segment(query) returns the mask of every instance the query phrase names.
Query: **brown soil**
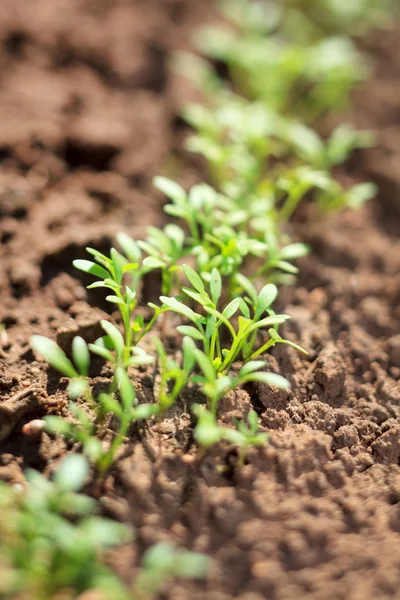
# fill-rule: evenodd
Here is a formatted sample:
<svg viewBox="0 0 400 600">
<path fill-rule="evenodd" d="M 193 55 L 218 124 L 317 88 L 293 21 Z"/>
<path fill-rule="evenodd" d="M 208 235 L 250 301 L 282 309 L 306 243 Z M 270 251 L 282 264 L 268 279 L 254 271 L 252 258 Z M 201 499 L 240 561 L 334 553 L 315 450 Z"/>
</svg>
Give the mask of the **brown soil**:
<svg viewBox="0 0 400 600">
<path fill-rule="evenodd" d="M 358 600 L 400 598 L 400 262 L 400 244 L 396 236 L 400 227 L 400 39 L 398 31 L 377 35 L 369 46 L 376 75 L 355 96 L 353 123 L 378 130 L 377 148 L 357 154 L 342 177 L 350 181 L 369 178 L 380 184 L 379 198 L 358 212 L 348 212 L 311 224 L 297 223 L 296 232 L 313 246 L 313 255 L 302 262 L 298 287 L 283 291 L 281 302 L 292 318 L 286 333 L 311 352 L 306 360 L 289 348 L 278 348 L 269 359 L 271 366 L 292 380 L 294 390 L 289 394 L 258 386 L 225 398 L 220 417 L 227 422 L 254 407 L 272 438 L 264 449 L 252 450 L 244 468 L 237 468 L 234 448 L 220 447 L 203 457 L 197 456 L 190 435 L 190 417 L 180 412 L 132 440 L 109 477 L 101 500 L 105 513 L 135 525 L 138 539 L 134 548 L 117 550 L 110 558 L 123 578 L 131 579 L 143 551 L 154 542 L 169 539 L 185 547 L 206 552 L 215 558 L 209 580 L 199 584 L 179 582 L 169 586 L 163 597 L 176 600 L 227 600 L 235 596 L 243 600 Z M 3 0 L 0 9 L 0 156 L 0 237 L 1 241 L 0 320 L 7 328 L 0 337 L 0 479 L 12 482 L 21 481 L 28 465 L 50 472 L 67 447 L 43 434 L 40 440 L 23 437 L 20 429 L 28 420 L 47 413 L 65 411 L 65 382 L 34 359 L 28 344 L 32 333 L 50 335 L 67 348 L 72 335 L 79 332 L 89 339 L 96 337 L 104 305 L 97 296 L 98 309 L 89 308 L 87 293 L 71 267 L 72 259 L 83 255 L 85 245 L 107 249 L 116 230 L 142 236 L 145 226 L 162 222 L 161 200 L 151 187 L 151 178 L 160 171 L 179 172 L 181 130 L 176 108 L 190 93 L 186 84 L 167 71 L 167 51 L 187 47 L 187 35 L 193 25 L 209 18 L 208 4 L 187 0 L 52 0 Z M 184 177 L 188 182 L 198 177 L 195 161 L 185 156 Z M 143 396 L 151 396 L 149 377 L 141 377 Z"/>
</svg>

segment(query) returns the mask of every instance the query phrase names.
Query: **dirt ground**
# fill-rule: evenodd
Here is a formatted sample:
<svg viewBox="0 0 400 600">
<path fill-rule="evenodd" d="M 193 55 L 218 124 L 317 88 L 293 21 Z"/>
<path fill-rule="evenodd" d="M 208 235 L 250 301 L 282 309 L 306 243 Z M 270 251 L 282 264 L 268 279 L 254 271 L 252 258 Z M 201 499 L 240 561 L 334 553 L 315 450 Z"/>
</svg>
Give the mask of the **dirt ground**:
<svg viewBox="0 0 400 600">
<path fill-rule="evenodd" d="M 400 211 L 400 37 L 398 29 L 376 35 L 367 45 L 374 76 L 356 94 L 350 120 L 358 126 L 377 130 L 376 148 L 358 153 L 339 176 L 349 182 L 370 179 L 379 184 L 379 197 L 356 213 L 349 211 L 311 223 L 299 217 L 293 234 L 312 245 L 313 254 L 302 261 L 298 287 L 282 290 L 280 303 L 291 317 L 286 333 L 311 352 L 305 359 L 288 347 L 277 348 L 269 359 L 270 366 L 292 380 L 293 392 L 277 392 L 258 385 L 224 399 L 220 417 L 227 422 L 255 407 L 271 437 L 267 447 L 251 451 L 247 465 L 237 470 L 235 450 L 225 446 L 199 458 L 191 440 L 189 416 L 182 412 L 134 437 L 109 476 L 101 501 L 105 513 L 136 526 L 136 547 L 116 549 L 109 559 L 125 580 L 131 580 L 143 551 L 156 541 L 169 540 L 188 548 L 206 552 L 215 559 L 209 579 L 203 583 L 175 582 L 161 597 L 170 600 L 300 600 L 358 600 L 400 598 Z M 186 0 L 2 0 L 0 7 L 0 320 L 7 328 L 0 336 L 0 480 L 21 482 L 24 468 L 33 466 L 50 473 L 67 447 L 44 434 L 39 441 L 22 436 L 22 425 L 35 416 L 66 411 L 65 382 L 34 359 L 28 343 L 32 333 L 50 335 L 67 348 L 73 334 L 80 334 L 90 341 L 99 335 L 99 322 L 106 308 L 99 295 L 88 298 L 83 282 L 71 266 L 72 259 L 83 256 L 87 244 L 106 251 L 118 230 L 142 237 L 146 226 L 162 223 L 161 197 L 151 188 L 152 177 L 168 168 L 187 183 L 201 177 L 196 160 L 181 150 L 182 124 L 177 117 L 178 106 L 191 94 L 186 83 L 168 71 L 168 52 L 187 47 L 192 26 L 210 18 L 209 2 Z M 140 376 L 141 396 L 152 397 L 150 376 Z M 106 373 L 94 372 L 99 382 Z"/>
</svg>

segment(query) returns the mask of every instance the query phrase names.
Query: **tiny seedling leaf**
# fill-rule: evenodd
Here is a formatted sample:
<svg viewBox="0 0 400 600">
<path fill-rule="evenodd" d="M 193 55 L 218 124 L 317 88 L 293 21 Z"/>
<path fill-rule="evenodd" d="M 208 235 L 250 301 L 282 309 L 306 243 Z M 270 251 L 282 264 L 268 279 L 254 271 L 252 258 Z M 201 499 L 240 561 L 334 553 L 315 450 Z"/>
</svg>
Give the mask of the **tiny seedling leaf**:
<svg viewBox="0 0 400 600">
<path fill-rule="evenodd" d="M 277 296 L 278 292 L 277 287 L 273 284 L 266 284 L 262 289 L 258 296 L 256 305 L 255 318 L 259 318 L 263 312 L 267 310 L 275 300 Z"/>
<path fill-rule="evenodd" d="M 73 340 L 72 345 L 72 354 L 74 362 L 78 369 L 79 373 L 83 376 L 87 376 L 90 364 L 90 356 L 87 344 L 83 338 L 79 336 L 75 336 Z"/>
<path fill-rule="evenodd" d="M 128 235 L 125 233 L 119 232 L 116 237 L 118 243 L 128 258 L 132 263 L 139 263 L 141 259 L 141 253 L 140 249 L 135 241 Z"/>
<path fill-rule="evenodd" d="M 82 488 L 89 471 L 89 466 L 87 461 L 83 455 L 79 454 L 70 454 L 63 459 L 54 477 L 54 480 L 59 488 L 64 491 L 76 492 Z"/>
<path fill-rule="evenodd" d="M 115 373 L 115 377 L 121 397 L 122 402 L 125 410 L 128 410 L 133 407 L 136 402 L 136 396 L 134 387 L 127 373 L 124 368 L 118 367 Z"/>
<path fill-rule="evenodd" d="M 164 305 L 174 311 L 185 316 L 190 320 L 194 322 L 199 321 L 201 315 L 196 314 L 193 310 L 188 307 L 174 298 L 164 297 L 166 296 L 161 296 L 160 299 L 163 304 Z"/>
<path fill-rule="evenodd" d="M 199 340 L 203 340 L 204 337 L 202 333 L 197 329 L 191 326 L 178 326 L 177 329 L 178 332 L 183 335 L 188 336 L 194 339 Z"/>
<path fill-rule="evenodd" d="M 59 346 L 53 341 L 43 336 L 34 335 L 31 339 L 31 345 L 34 350 L 44 357 L 51 366 L 59 371 L 64 375 L 71 378 L 77 377 L 79 376 L 73 365 Z"/>
<path fill-rule="evenodd" d="M 263 372 L 250 373 L 250 374 L 246 376 L 246 381 L 253 381 L 258 382 L 265 383 L 271 386 L 277 387 L 281 389 L 290 389 L 291 387 L 290 382 L 286 379 L 278 374 Z"/>
<path fill-rule="evenodd" d="M 79 270 L 89 274 L 93 275 L 102 279 L 106 279 L 110 277 L 110 273 L 105 269 L 99 265 L 91 261 L 86 260 L 82 259 L 78 259 L 73 261 L 73 266 Z"/>
<path fill-rule="evenodd" d="M 189 281 L 195 289 L 196 290 L 201 294 L 205 293 L 205 288 L 203 283 L 200 277 L 191 267 L 187 265 L 183 265 L 183 269 L 186 276 Z"/>
<path fill-rule="evenodd" d="M 118 357 L 121 358 L 123 354 L 125 346 L 124 340 L 122 335 L 118 329 L 111 323 L 105 320 L 101 320 L 101 325 L 104 330 L 109 337 L 117 354 Z"/>
<path fill-rule="evenodd" d="M 164 194 L 178 205 L 183 205 L 186 201 L 187 195 L 184 189 L 177 183 L 167 178 L 159 176 L 154 178 L 153 182 L 154 186 Z"/>
<path fill-rule="evenodd" d="M 217 305 L 222 291 L 222 281 L 221 276 L 218 270 L 215 268 L 211 271 L 210 286 L 211 297 L 215 305 Z"/>
</svg>

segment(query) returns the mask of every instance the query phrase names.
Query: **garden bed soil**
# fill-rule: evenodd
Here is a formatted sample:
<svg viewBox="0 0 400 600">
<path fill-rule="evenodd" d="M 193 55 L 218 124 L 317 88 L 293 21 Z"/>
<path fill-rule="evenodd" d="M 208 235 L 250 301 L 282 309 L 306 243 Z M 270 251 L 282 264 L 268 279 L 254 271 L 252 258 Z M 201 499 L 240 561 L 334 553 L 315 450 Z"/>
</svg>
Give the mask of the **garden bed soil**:
<svg viewBox="0 0 400 600">
<path fill-rule="evenodd" d="M 234 447 L 219 447 L 202 456 L 194 448 L 188 411 L 181 405 L 169 419 L 133 436 L 107 480 L 100 499 L 105 513 L 136 526 L 136 547 L 117 549 L 108 559 L 127 582 L 133 577 L 142 553 L 155 542 L 165 540 L 212 555 L 214 562 L 207 582 L 173 582 L 162 597 L 173 600 L 300 600 L 356 600 L 400 598 L 400 263 L 400 38 L 398 29 L 376 35 L 367 45 L 375 75 L 354 96 L 355 107 L 349 117 L 357 126 L 377 129 L 377 147 L 357 153 L 339 176 L 349 183 L 369 178 L 379 184 L 378 198 L 358 211 L 295 223 L 293 233 L 313 247 L 313 255 L 302 260 L 298 286 L 281 291 L 280 305 L 292 318 L 285 333 L 310 351 L 306 359 L 289 347 L 276 348 L 268 359 L 270 367 L 292 380 L 291 394 L 257 385 L 227 397 L 221 407 L 222 422 L 245 416 L 252 406 L 259 414 L 263 427 L 271 433 L 268 446 L 250 451 L 246 465 L 238 469 Z M 182 151 L 183 126 L 177 117 L 178 107 L 193 94 L 187 83 L 168 71 L 168 51 L 188 47 L 188 35 L 194 25 L 212 18 L 208 3 L 186 0 L 84 0 L 2 1 L 0 9 L 0 240 L 0 321 L 7 327 L 0 335 L 0 479 L 13 483 L 23 481 L 23 468 L 36 467 L 50 474 L 66 450 L 65 443 L 43 435 L 39 440 L 22 435 L 22 425 L 37 416 L 66 412 L 66 382 L 35 359 L 28 345 L 32 333 L 50 335 L 67 348 L 74 333 L 91 340 L 99 335 L 99 322 L 106 308 L 100 296 L 90 298 L 99 308 L 91 309 L 83 281 L 71 267 L 72 259 L 83 256 L 87 244 L 106 251 L 118 230 L 142 236 L 146 226 L 163 223 L 162 199 L 151 186 L 152 177 L 161 172 L 177 174 L 187 185 L 203 176 L 196 160 Z M 138 374 L 139 398 L 152 398 L 151 374 Z M 93 373 L 100 384 L 108 373 L 99 370 Z M 148 283 L 147 296 L 155 291 L 155 281 Z M 170 343 L 179 345 L 171 328 Z"/>
</svg>

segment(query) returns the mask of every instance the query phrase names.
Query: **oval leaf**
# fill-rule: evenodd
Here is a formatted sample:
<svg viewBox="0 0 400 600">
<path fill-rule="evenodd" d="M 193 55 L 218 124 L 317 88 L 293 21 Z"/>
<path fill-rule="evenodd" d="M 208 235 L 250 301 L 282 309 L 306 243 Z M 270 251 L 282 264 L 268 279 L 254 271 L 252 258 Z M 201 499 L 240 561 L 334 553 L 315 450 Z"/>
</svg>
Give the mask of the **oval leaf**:
<svg viewBox="0 0 400 600">
<path fill-rule="evenodd" d="M 111 323 L 105 320 L 101 320 L 101 325 L 104 330 L 109 337 L 117 354 L 118 357 L 121 358 L 123 354 L 125 346 L 124 339 L 122 335 L 118 329 Z"/>
<path fill-rule="evenodd" d="M 53 341 L 43 336 L 36 335 L 31 337 L 31 347 L 43 357 L 51 366 L 59 371 L 64 375 L 71 378 L 78 377 L 79 375 L 71 362 L 60 347 Z"/>
<path fill-rule="evenodd" d="M 106 279 L 110 277 L 110 273 L 105 269 L 99 265 L 91 261 L 81 259 L 73 260 L 73 266 L 79 270 L 89 274 L 93 275 L 102 279 Z"/>
</svg>

